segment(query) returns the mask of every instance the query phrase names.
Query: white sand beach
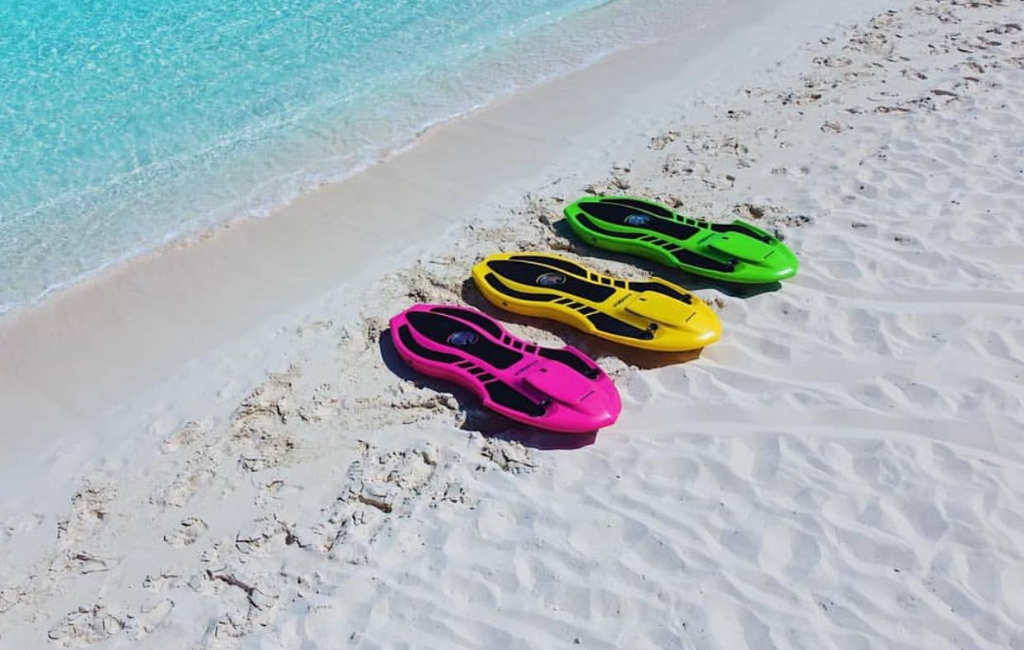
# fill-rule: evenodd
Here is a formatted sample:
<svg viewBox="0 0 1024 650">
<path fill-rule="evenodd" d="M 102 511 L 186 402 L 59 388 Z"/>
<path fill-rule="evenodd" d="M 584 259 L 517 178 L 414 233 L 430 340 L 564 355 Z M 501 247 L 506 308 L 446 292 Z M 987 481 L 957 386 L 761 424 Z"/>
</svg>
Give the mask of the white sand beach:
<svg viewBox="0 0 1024 650">
<path fill-rule="evenodd" d="M 1024 66 L 1024 4 L 1016 0 L 910 0 L 864 4 L 784 2 L 742 23 L 709 24 L 701 42 L 669 42 L 625 52 L 426 133 L 420 144 L 346 181 L 308 194 L 278 215 L 239 223 L 110 272 L 0 321 L 0 648 L 391 648 L 1024 649 Z M 540 433 L 487 413 L 469 393 L 414 374 L 400 362 L 385 332 L 390 315 L 421 301 L 473 304 L 538 344 L 572 344 L 596 359 L 618 383 L 625 407 L 617 424 L 590 437 Z M 626 349 L 553 323 L 515 316 L 487 305 L 469 281 L 469 268 L 488 253 L 518 250 L 552 250 L 623 278 L 656 274 L 689 287 L 715 308 L 723 324 L 723 339 L 698 354 L 668 356 Z M 771 291 L 740 291 L 585 246 L 565 227 L 562 207 L 587 194 L 634 193 L 718 222 L 741 217 L 784 237 L 801 260 L 800 274 Z"/>
</svg>

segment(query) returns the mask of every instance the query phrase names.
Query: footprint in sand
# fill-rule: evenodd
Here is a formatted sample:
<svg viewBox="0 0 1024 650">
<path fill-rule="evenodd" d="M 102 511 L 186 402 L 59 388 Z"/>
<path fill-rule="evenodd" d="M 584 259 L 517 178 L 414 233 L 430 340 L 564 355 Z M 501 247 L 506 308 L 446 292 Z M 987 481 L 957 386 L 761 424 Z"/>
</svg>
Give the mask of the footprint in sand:
<svg viewBox="0 0 1024 650">
<path fill-rule="evenodd" d="M 172 531 L 164 535 L 164 541 L 174 547 L 179 548 L 183 548 L 194 544 L 209 527 L 204 520 L 194 517 L 190 517 L 180 522 L 178 526 Z"/>
<path fill-rule="evenodd" d="M 91 536 L 104 525 L 109 516 L 108 507 L 115 494 L 115 490 L 103 485 L 91 485 L 78 491 L 72 499 L 72 513 L 69 517 L 58 522 L 58 539 L 71 544 Z"/>
<path fill-rule="evenodd" d="M 127 616 L 122 612 L 108 610 L 105 606 L 95 605 L 90 607 L 84 606 L 68 614 L 50 630 L 47 635 L 50 641 L 55 645 L 62 648 L 89 646 L 108 639 L 120 633 L 125 628 Z"/>
<path fill-rule="evenodd" d="M 68 569 L 83 575 L 87 575 L 93 573 L 99 573 L 109 571 L 120 563 L 120 558 L 108 558 L 100 557 L 84 551 L 71 552 L 68 556 L 67 565 Z"/>
</svg>

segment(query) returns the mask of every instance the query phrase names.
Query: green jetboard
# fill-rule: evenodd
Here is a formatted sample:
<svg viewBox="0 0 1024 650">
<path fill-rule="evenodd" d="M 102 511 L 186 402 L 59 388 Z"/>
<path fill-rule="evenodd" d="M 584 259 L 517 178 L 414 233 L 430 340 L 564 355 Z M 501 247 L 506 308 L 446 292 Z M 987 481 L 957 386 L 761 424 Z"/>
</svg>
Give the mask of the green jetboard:
<svg viewBox="0 0 1024 650">
<path fill-rule="evenodd" d="M 732 283 L 757 284 L 777 282 L 795 276 L 799 265 L 795 255 L 776 237 L 742 220 L 721 224 L 683 216 L 660 204 L 639 198 L 622 196 L 583 197 L 565 208 L 566 219 L 577 235 L 587 243 L 603 249 L 640 256 L 697 275 Z"/>
</svg>

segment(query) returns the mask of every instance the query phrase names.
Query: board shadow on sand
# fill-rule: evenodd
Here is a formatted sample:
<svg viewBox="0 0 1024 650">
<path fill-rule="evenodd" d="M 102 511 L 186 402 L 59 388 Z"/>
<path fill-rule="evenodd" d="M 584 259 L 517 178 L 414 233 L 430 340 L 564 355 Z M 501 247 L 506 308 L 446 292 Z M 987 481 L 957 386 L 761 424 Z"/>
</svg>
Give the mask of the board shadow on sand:
<svg viewBox="0 0 1024 650">
<path fill-rule="evenodd" d="M 599 338 L 553 320 L 521 315 L 498 308 L 483 297 L 472 278 L 463 281 L 460 295 L 465 303 L 498 320 L 551 331 L 568 344 L 576 348 L 593 359 L 604 357 L 616 357 L 628 364 L 644 369 L 652 369 L 694 361 L 700 357 L 701 350 L 678 352 L 664 352 L 636 349 Z"/>
<path fill-rule="evenodd" d="M 403 361 L 392 340 L 391 328 L 387 328 L 381 333 L 378 342 L 381 357 L 386 367 L 398 377 L 412 382 L 418 386 L 442 393 L 447 393 L 453 396 L 466 417 L 460 429 L 479 433 L 487 437 L 520 442 L 524 446 L 542 450 L 571 450 L 591 445 L 596 441 L 597 431 L 575 434 L 549 432 L 515 422 L 483 407 L 480 398 L 471 391 L 451 382 L 441 380 L 416 372 Z"/>
<path fill-rule="evenodd" d="M 668 267 L 638 256 L 618 253 L 593 246 L 584 242 L 574 233 L 567 218 L 562 218 L 551 226 L 558 235 L 570 242 L 572 251 L 587 256 L 606 259 L 635 266 L 664 279 L 679 285 L 690 291 L 713 289 L 731 297 L 744 299 L 779 290 L 782 286 L 780 282 L 751 285 L 724 282 L 692 274 L 685 271 Z"/>
</svg>

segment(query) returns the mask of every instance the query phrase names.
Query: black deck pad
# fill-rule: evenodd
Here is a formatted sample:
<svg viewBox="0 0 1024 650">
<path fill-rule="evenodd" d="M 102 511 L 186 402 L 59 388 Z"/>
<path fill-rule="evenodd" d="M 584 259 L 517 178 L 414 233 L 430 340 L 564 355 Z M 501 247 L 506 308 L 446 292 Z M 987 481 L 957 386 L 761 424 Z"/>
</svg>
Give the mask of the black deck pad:
<svg viewBox="0 0 1024 650">
<path fill-rule="evenodd" d="M 555 289 L 566 294 L 595 303 L 604 302 L 616 292 L 612 287 L 589 281 L 574 274 L 556 272 L 549 266 L 535 262 L 518 260 L 495 260 L 488 262 L 488 267 L 498 275 L 523 285 Z M 554 284 L 544 284 L 552 280 Z"/>
<path fill-rule="evenodd" d="M 408 321 L 417 332 L 434 342 L 447 347 L 468 357 L 478 359 L 498 369 L 506 369 L 522 359 L 522 354 L 493 341 L 484 334 L 485 330 L 478 328 L 471 323 L 438 313 L 416 311 L 408 314 Z"/>
<path fill-rule="evenodd" d="M 498 338 L 502 336 L 501 329 L 483 316 L 472 311 L 456 307 L 436 307 L 429 312 L 415 311 L 407 314 L 409 325 L 401 326 L 397 334 L 402 343 L 416 355 L 438 362 L 456 365 L 467 370 L 481 381 L 490 399 L 496 404 L 533 417 L 542 417 L 551 400 L 535 401 L 514 387 L 473 365 L 472 360 L 479 360 L 501 369 L 507 369 L 523 358 L 523 354 L 490 339 L 484 333 Z M 568 350 L 526 346 L 544 359 L 567 366 L 587 379 L 594 380 L 600 376 L 600 369 Z M 413 330 L 432 341 L 453 350 L 451 354 L 430 349 L 418 343 L 413 335 Z"/>
<path fill-rule="evenodd" d="M 503 381 L 493 381 L 485 384 L 485 388 L 492 401 L 500 405 L 526 414 L 532 417 L 540 417 L 546 412 L 546 403 L 536 403 Z"/>
<path fill-rule="evenodd" d="M 674 217 L 673 212 L 666 207 L 640 200 L 628 198 L 616 198 L 603 198 L 600 202 L 608 204 L 616 204 L 628 207 L 633 211 L 638 210 L 644 211 L 657 216 L 670 219 Z"/>
<path fill-rule="evenodd" d="M 722 272 L 731 272 L 735 270 L 736 264 L 735 260 L 728 262 L 722 262 L 685 249 L 681 249 L 671 253 L 674 258 L 682 264 Z"/>
<path fill-rule="evenodd" d="M 560 296 L 553 294 L 536 294 L 518 291 L 504 284 L 495 273 L 491 272 L 486 275 L 484 279 L 493 288 L 504 295 L 523 300 L 535 302 L 550 302 L 559 299 Z"/>
<path fill-rule="evenodd" d="M 643 233 L 610 231 L 596 223 L 584 212 L 577 216 L 578 221 L 586 228 L 596 233 L 615 238 L 635 240 L 645 236 Z"/>
<path fill-rule="evenodd" d="M 485 316 L 474 311 L 467 309 L 455 307 L 438 307 L 431 310 L 434 312 L 457 317 L 471 322 L 489 333 L 497 339 L 501 339 L 503 335 L 501 328 L 496 323 Z"/>
<path fill-rule="evenodd" d="M 560 269 L 568 273 L 587 278 L 589 274 L 587 269 L 568 260 L 537 255 L 532 255 L 524 254 L 522 255 L 516 255 L 510 258 L 511 260 L 535 262 Z"/>
<path fill-rule="evenodd" d="M 700 232 L 700 228 L 675 221 L 673 215 L 654 214 L 653 206 L 634 201 L 620 202 L 583 202 L 577 206 L 592 217 L 617 226 L 639 228 L 680 240 L 686 240 Z M 629 223 L 638 216 L 637 202 L 646 207 L 638 208 L 652 216 L 643 223 Z"/>
<path fill-rule="evenodd" d="M 417 355 L 426 359 L 441 363 L 454 364 L 462 360 L 462 358 L 458 356 L 432 350 L 421 345 L 416 341 L 407 325 L 402 325 L 398 332 L 398 336 L 404 345 Z"/>
<path fill-rule="evenodd" d="M 691 251 L 673 246 L 672 250 L 662 245 L 662 250 L 666 250 L 672 257 L 681 264 L 723 272 L 732 272 L 735 268 L 735 261 L 723 262 L 703 256 Z M 581 214 L 577 218 L 582 225 L 589 230 L 607 237 L 628 240 L 636 240 L 646 236 L 641 233 L 631 232 L 633 233 L 613 231 L 603 228 L 591 219 Z"/>
<path fill-rule="evenodd" d="M 715 233 L 732 232 L 737 232 L 759 240 L 765 243 L 770 244 L 774 243 L 775 239 L 771 236 L 762 234 L 743 223 L 716 224 L 711 224 L 711 228 Z"/>
<path fill-rule="evenodd" d="M 668 286 L 654 282 L 631 282 L 629 288 L 634 291 L 642 292 L 647 291 L 659 293 L 687 304 L 692 304 L 692 295 L 678 291 Z"/>
<path fill-rule="evenodd" d="M 577 355 L 567 350 L 563 349 L 540 348 L 537 353 L 543 358 L 560 363 L 569 367 L 591 380 L 595 379 L 601 374 L 598 370 L 587 363 Z"/>
<path fill-rule="evenodd" d="M 650 340 L 654 338 L 654 334 L 652 330 L 646 330 L 638 328 L 630 324 L 615 318 L 607 314 L 598 312 L 587 317 L 590 322 L 599 330 L 614 335 L 641 340 Z"/>
</svg>

